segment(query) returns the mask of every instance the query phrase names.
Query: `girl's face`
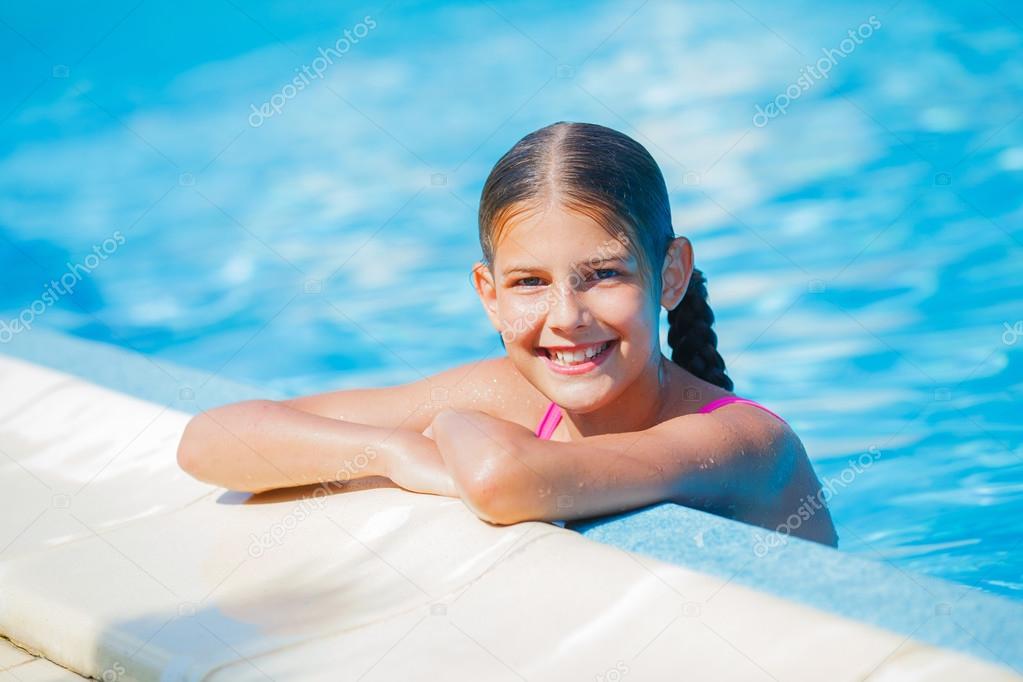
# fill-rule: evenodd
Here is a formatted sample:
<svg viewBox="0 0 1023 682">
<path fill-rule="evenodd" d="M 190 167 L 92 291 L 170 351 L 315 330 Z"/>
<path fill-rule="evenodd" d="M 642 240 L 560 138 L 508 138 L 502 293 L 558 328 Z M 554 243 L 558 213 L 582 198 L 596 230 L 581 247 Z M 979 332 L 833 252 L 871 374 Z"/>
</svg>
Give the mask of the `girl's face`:
<svg viewBox="0 0 1023 682">
<path fill-rule="evenodd" d="M 607 405 L 661 357 L 657 329 L 661 292 L 654 296 L 642 280 L 636 261 L 622 241 L 615 239 L 590 218 L 552 206 L 542 213 L 521 214 L 511 225 L 506 226 L 495 249 L 492 274 L 481 262 L 474 270 L 474 282 L 492 323 L 501 333 L 510 360 L 533 385 L 565 409 L 583 414 Z"/>
</svg>

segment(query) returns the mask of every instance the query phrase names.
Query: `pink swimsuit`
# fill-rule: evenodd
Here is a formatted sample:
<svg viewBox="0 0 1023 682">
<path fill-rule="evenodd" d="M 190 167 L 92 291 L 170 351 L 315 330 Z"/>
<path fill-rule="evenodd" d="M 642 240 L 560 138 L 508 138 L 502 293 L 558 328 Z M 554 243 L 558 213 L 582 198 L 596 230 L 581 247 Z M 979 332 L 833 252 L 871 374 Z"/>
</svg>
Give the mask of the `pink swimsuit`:
<svg viewBox="0 0 1023 682">
<path fill-rule="evenodd" d="M 556 403 L 551 401 L 536 430 L 536 436 L 541 439 L 549 440 L 554 431 L 560 422 L 562 415 L 560 408 Z M 708 413 L 727 404 L 738 403 L 750 404 L 766 411 L 785 423 L 784 419 L 767 408 L 753 401 L 736 396 L 726 396 L 713 401 L 700 408 L 699 413 Z"/>
</svg>

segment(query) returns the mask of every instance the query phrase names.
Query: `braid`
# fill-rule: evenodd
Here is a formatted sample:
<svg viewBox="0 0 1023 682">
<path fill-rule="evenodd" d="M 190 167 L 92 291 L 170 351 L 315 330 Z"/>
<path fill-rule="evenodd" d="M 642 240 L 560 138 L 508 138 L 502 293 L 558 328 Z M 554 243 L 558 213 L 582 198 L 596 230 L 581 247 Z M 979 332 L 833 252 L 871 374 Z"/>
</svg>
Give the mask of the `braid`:
<svg viewBox="0 0 1023 682">
<path fill-rule="evenodd" d="M 714 315 L 707 301 L 706 281 L 702 271 L 694 268 L 685 294 L 679 304 L 668 313 L 668 343 L 672 350 L 672 361 L 703 380 L 731 391 L 734 385 L 725 372 L 725 362 L 716 349 L 717 337 L 712 329 Z"/>
</svg>

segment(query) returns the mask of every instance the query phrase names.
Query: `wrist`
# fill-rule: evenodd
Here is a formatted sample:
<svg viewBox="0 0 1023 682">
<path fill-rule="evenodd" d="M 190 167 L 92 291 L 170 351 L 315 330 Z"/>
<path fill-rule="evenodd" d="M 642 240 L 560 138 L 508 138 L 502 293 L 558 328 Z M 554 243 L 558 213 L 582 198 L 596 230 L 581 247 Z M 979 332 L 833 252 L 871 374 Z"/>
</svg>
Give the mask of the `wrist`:
<svg viewBox="0 0 1023 682">
<path fill-rule="evenodd" d="M 333 480 L 345 483 L 355 479 L 376 476 L 387 476 L 391 450 L 391 440 L 395 436 L 388 436 L 387 439 L 368 443 L 356 451 L 348 451 L 344 457 L 339 460 L 335 459 L 334 468 L 332 475 Z"/>
<path fill-rule="evenodd" d="M 376 452 L 374 463 L 378 475 L 392 478 L 397 469 L 401 468 L 403 459 L 407 456 L 411 446 L 411 437 L 418 435 L 407 429 L 398 428 L 387 435 L 385 439 L 374 445 Z"/>
</svg>

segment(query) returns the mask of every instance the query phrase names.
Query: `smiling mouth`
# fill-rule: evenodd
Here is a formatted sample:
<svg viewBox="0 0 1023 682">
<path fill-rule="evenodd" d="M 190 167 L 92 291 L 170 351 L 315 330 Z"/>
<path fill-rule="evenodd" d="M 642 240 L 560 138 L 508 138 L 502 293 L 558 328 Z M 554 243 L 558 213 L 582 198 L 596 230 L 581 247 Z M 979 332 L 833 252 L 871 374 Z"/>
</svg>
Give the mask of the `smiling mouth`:
<svg viewBox="0 0 1023 682">
<path fill-rule="evenodd" d="M 570 367 L 584 364 L 600 357 L 614 345 L 615 340 L 611 340 L 585 346 L 577 346 L 570 349 L 555 349 L 542 347 L 538 347 L 538 354 L 545 356 L 554 363 L 566 367 Z"/>
</svg>

